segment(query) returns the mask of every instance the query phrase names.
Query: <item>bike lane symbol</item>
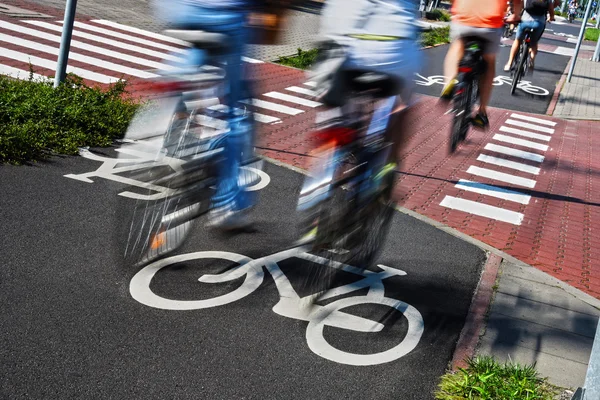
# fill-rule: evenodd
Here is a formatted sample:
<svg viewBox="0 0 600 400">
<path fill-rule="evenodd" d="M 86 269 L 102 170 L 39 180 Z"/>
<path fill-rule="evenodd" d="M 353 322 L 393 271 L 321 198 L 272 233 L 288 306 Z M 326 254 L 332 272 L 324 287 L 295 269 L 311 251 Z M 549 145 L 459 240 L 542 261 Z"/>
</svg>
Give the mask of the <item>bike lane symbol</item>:
<svg viewBox="0 0 600 400">
<path fill-rule="evenodd" d="M 407 272 L 380 265 L 381 272 L 370 271 L 339 263 L 332 263 L 324 258 L 307 253 L 305 248 L 299 247 L 254 260 L 236 253 L 217 251 L 205 251 L 174 256 L 157 261 L 145 267 L 134 276 L 130 283 L 130 293 L 135 300 L 149 307 L 168 310 L 196 310 L 221 306 L 235 302 L 251 294 L 262 284 L 266 270 L 273 278 L 281 300 L 272 309 L 278 315 L 308 322 L 306 333 L 306 341 L 311 351 L 328 360 L 343 364 L 359 366 L 376 365 L 394 361 L 411 352 L 417 346 L 424 331 L 424 323 L 420 312 L 414 307 L 402 301 L 385 296 L 384 280 L 396 276 L 405 276 Z M 232 281 L 244 277 L 244 282 L 232 292 L 211 299 L 195 300 L 177 300 L 164 298 L 154 293 L 151 288 L 151 281 L 160 270 L 173 264 L 197 259 L 221 259 L 233 262 L 240 265 L 220 274 L 205 274 L 197 280 L 203 283 L 214 284 Z M 341 310 L 363 304 L 379 305 L 394 309 L 402 313 L 408 322 L 406 335 L 399 338 L 400 342 L 388 350 L 372 354 L 356 354 L 340 350 L 329 343 L 324 335 L 324 327 L 329 326 L 356 332 L 379 332 L 385 327 L 382 323 L 347 313 Z M 279 268 L 278 263 L 296 257 L 363 277 L 356 282 L 301 298 L 294 289 L 283 271 Z M 341 298 L 323 306 L 314 303 L 350 294 L 368 287 L 368 293 L 364 295 Z"/>
</svg>

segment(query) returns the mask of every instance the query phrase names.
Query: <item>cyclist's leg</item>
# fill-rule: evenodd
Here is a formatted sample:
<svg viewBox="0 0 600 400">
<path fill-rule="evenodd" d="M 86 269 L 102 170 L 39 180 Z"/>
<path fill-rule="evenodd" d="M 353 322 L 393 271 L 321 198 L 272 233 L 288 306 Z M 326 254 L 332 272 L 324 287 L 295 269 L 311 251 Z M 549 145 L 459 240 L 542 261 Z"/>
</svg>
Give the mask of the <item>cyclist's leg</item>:
<svg viewBox="0 0 600 400">
<path fill-rule="evenodd" d="M 481 128 L 487 128 L 489 124 L 487 117 L 487 106 L 491 97 L 493 86 L 493 82 L 495 75 L 495 71 L 496 55 L 500 46 L 501 32 L 501 28 L 496 29 L 481 29 L 478 36 L 479 36 L 486 40 L 486 43 L 483 50 L 483 57 L 486 67 L 480 77 L 479 85 L 480 103 L 479 111 L 473 119 L 473 124 Z"/>
<path fill-rule="evenodd" d="M 531 21 L 531 27 L 533 31 L 531 35 L 531 44 L 530 48 L 531 64 L 532 68 L 536 57 L 538 49 L 538 43 L 542 36 L 545 29 L 545 22 L 539 21 Z"/>
<path fill-rule="evenodd" d="M 507 63 L 504 68 L 504 72 L 508 72 L 513 64 L 520 45 L 524 37 L 525 32 L 523 26 L 524 23 L 520 23 L 518 27 L 515 39 L 511 48 L 509 58 Z"/>
<path fill-rule="evenodd" d="M 446 78 L 447 82 L 442 90 L 440 97 L 446 99 L 451 98 L 453 89 L 456 83 L 455 79 L 458 73 L 458 65 L 464 54 L 464 42 L 462 39 L 462 32 L 465 27 L 455 22 L 452 22 L 450 35 L 451 43 L 444 62 L 444 75 Z"/>
</svg>

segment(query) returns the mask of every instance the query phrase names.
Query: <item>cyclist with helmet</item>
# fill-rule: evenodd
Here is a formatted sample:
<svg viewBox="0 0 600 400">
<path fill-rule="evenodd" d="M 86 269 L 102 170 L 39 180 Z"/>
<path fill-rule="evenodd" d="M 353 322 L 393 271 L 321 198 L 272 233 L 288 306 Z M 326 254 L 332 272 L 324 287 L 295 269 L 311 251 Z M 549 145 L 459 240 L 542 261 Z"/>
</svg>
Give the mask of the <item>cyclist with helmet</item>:
<svg viewBox="0 0 600 400">
<path fill-rule="evenodd" d="M 538 43 L 545 29 L 546 21 L 554 21 L 554 2 L 551 0 L 526 0 L 524 12 L 521 17 L 521 22 L 517 30 L 516 38 L 511 49 L 508 61 L 504 67 L 504 71 L 507 72 L 511 70 L 514 60 L 522 41 L 523 41 L 527 30 L 531 30 L 530 57 L 530 68 L 534 68 L 534 62 L 538 48 Z"/>
<path fill-rule="evenodd" d="M 483 58 L 486 64 L 486 69 L 481 75 L 479 84 L 480 98 L 480 106 L 478 112 L 472 119 L 472 123 L 477 127 L 486 129 L 489 125 L 486 109 L 491 96 L 495 74 L 496 54 L 500 46 L 501 37 L 504 24 L 518 22 L 522 7 L 522 0 L 513 0 L 513 14 L 505 18 L 506 10 L 506 0 L 454 0 L 452 10 L 453 16 L 450 35 L 452 41 L 444 62 L 444 74 L 449 81 L 443 88 L 440 97 L 446 100 L 451 100 L 456 82 L 458 71 L 459 62 L 463 58 L 465 42 L 462 38 L 471 37 L 480 37 L 485 44 L 483 51 Z"/>
</svg>

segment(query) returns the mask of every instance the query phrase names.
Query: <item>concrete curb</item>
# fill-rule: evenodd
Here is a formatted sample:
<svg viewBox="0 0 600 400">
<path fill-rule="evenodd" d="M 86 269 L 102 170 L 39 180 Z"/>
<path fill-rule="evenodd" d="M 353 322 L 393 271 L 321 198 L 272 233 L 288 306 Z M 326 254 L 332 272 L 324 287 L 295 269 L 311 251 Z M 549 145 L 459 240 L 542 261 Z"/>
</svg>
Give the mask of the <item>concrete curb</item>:
<svg viewBox="0 0 600 400">
<path fill-rule="evenodd" d="M 553 116 L 560 94 L 561 93 L 567 78 L 569 67 L 571 62 L 572 61 L 568 62 L 562 75 L 555 89 L 553 96 L 546 112 L 546 115 Z"/>
<path fill-rule="evenodd" d="M 495 290 L 494 286 L 498 275 L 499 268 L 502 262 L 502 257 L 495 254 L 489 254 L 488 259 L 484 267 L 470 306 L 466 321 L 461 332 L 456 346 L 451 365 L 453 370 L 467 367 L 466 360 L 474 356 L 477 346 L 486 326 L 487 313 L 491 303 Z"/>
</svg>

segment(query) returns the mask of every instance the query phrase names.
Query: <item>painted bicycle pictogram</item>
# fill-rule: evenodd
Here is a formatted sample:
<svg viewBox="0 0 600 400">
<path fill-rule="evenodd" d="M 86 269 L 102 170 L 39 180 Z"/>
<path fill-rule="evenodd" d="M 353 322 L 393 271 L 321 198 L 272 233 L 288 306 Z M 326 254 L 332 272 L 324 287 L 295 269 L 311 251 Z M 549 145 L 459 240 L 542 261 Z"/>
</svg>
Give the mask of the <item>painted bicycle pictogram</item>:
<svg viewBox="0 0 600 400">
<path fill-rule="evenodd" d="M 416 85 L 425 86 L 441 85 L 445 84 L 446 80 L 445 76 L 441 75 L 436 75 L 425 77 L 419 74 L 415 75 L 420 79 L 415 81 Z M 541 87 L 536 86 L 532 85 L 530 81 L 524 81 L 522 80 L 517 87 L 522 90 L 529 94 L 539 96 L 549 96 L 549 91 Z M 512 78 L 507 76 L 500 75 L 495 77 L 493 83 L 494 86 L 508 85 L 512 85 Z"/>
<path fill-rule="evenodd" d="M 406 272 L 379 264 L 380 272 L 365 270 L 335 262 L 306 252 L 306 248 L 298 247 L 254 260 L 239 254 L 221 251 L 205 251 L 178 255 L 159 260 L 145 267 L 134 276 L 130 283 L 130 293 L 135 300 L 149 307 L 167 310 L 197 310 L 221 306 L 238 301 L 256 291 L 263 282 L 266 270 L 272 277 L 281 298 L 273 308 L 274 312 L 282 316 L 309 322 L 306 331 L 306 340 L 311 351 L 324 358 L 339 363 L 358 366 L 376 365 L 394 361 L 411 352 L 417 346 L 424 331 L 424 323 L 420 312 L 414 307 L 402 301 L 385 296 L 384 280 L 398 276 L 405 276 Z M 230 261 L 239 265 L 219 274 L 204 274 L 197 280 L 202 283 L 213 284 L 229 282 L 244 277 L 243 283 L 232 292 L 212 298 L 199 300 L 178 300 L 161 297 L 152 291 L 151 283 L 156 274 L 162 269 L 177 263 L 201 259 L 220 259 Z M 366 304 L 387 306 L 402 313 L 408 322 L 407 334 L 398 337 L 399 343 L 384 351 L 371 354 L 344 352 L 330 344 L 324 334 L 325 326 L 340 328 L 350 331 L 371 333 L 382 331 L 385 324 L 341 311 L 351 307 Z M 278 264 L 283 261 L 295 257 L 309 261 L 362 277 L 358 281 L 308 296 L 300 297 Z M 369 289 L 367 294 L 348 297 L 340 297 L 365 289 Z M 321 301 L 330 300 L 337 297 L 341 298 L 325 305 L 317 305 Z"/>
</svg>

